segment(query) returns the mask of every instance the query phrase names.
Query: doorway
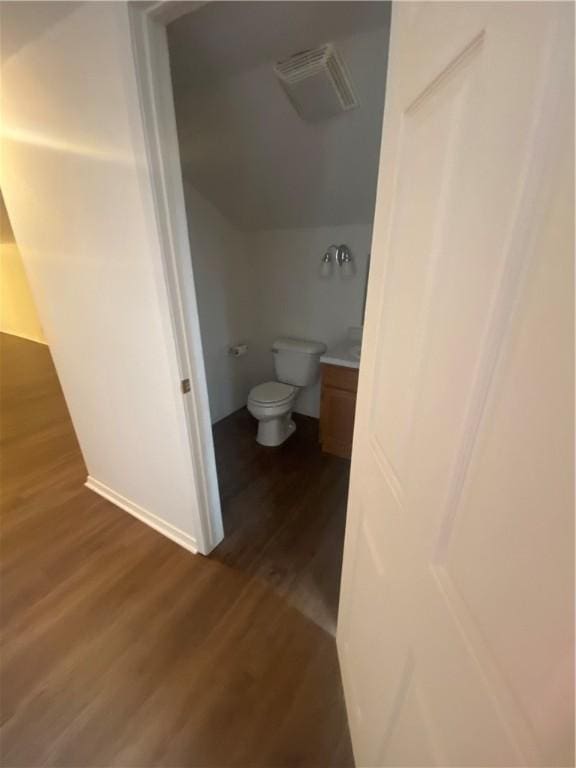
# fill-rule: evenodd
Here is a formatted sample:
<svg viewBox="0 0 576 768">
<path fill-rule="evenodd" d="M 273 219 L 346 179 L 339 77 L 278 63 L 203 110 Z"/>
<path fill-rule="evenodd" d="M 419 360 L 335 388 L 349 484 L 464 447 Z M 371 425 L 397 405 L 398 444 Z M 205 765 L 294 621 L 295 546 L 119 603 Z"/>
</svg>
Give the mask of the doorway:
<svg viewBox="0 0 576 768">
<path fill-rule="evenodd" d="M 184 200 L 195 295 L 182 297 L 184 315 L 197 314 L 195 367 L 201 381 L 191 378 L 199 412 L 211 416 L 202 436 L 205 462 L 216 467 L 218 508 L 210 515 L 219 520 L 225 540 L 210 555 L 265 579 L 326 630 L 335 632 L 356 388 L 338 379 L 339 361 L 332 353 L 346 347 L 343 379 L 357 382 L 382 123 L 390 16 L 390 3 L 314 2 L 244 3 L 209 3 L 169 22 L 166 30 Z M 277 372 L 275 343 L 284 339 L 316 343 L 329 357 L 317 355 L 316 372 L 297 389 L 288 415 L 296 432 L 280 445 L 258 444 L 259 424 L 249 403 L 253 392 L 272 383 L 302 384 Z M 281 76 L 315 57 L 327 66 L 298 76 L 295 86 Z M 333 85 L 346 86 L 346 103 L 333 100 L 343 95 Z M 299 89 L 302 78 L 308 91 Z"/>
</svg>

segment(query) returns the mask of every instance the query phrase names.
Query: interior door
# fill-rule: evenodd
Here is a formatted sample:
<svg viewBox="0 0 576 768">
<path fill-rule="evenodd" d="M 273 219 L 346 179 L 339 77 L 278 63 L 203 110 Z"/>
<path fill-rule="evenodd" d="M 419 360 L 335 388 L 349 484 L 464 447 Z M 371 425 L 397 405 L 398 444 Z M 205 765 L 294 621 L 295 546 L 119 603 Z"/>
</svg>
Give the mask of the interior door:
<svg viewBox="0 0 576 768">
<path fill-rule="evenodd" d="M 355 432 L 338 635 L 338 646 L 357 766 L 492 766 L 573 764 L 573 215 L 573 7 L 571 3 L 400 3 L 394 4 L 382 152 Z"/>
</svg>

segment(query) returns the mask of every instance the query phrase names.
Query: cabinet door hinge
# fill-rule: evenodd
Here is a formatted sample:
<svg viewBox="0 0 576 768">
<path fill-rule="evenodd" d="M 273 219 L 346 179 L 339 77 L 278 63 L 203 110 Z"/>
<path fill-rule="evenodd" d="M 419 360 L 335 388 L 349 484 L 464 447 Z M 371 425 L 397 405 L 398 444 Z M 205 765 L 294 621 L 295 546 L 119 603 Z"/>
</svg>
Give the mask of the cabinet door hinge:
<svg viewBox="0 0 576 768">
<path fill-rule="evenodd" d="M 188 378 L 184 378 L 186 379 L 181 380 L 180 384 L 181 388 L 181 392 L 184 394 L 189 393 L 191 389 L 190 381 Z"/>
</svg>

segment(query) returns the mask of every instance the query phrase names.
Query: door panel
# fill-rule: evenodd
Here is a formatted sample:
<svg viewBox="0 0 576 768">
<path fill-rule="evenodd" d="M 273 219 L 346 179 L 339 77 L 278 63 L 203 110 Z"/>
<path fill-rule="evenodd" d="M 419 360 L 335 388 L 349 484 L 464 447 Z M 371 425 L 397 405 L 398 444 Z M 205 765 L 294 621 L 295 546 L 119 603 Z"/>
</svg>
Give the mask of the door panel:
<svg viewBox="0 0 576 768">
<path fill-rule="evenodd" d="M 572 705 L 573 577 L 573 148 L 572 7 L 566 3 L 400 3 L 394 6 L 385 117 L 369 291 L 356 421 L 338 639 L 355 754 L 359 765 L 557 765 L 573 761 Z"/>
</svg>

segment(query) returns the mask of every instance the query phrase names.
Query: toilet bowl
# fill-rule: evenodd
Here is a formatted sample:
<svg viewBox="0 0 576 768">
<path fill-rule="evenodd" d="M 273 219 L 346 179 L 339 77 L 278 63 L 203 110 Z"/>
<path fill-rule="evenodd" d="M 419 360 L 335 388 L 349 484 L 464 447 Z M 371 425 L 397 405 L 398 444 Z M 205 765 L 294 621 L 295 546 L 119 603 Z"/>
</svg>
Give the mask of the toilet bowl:
<svg viewBox="0 0 576 768">
<path fill-rule="evenodd" d="M 247 405 L 248 410 L 258 421 L 257 443 L 271 447 L 280 445 L 295 431 L 296 426 L 291 416 L 296 397 L 300 389 L 315 383 L 318 378 L 320 357 L 326 350 L 325 344 L 315 341 L 287 338 L 279 338 L 273 344 L 274 366 L 278 381 L 269 381 L 254 387 L 249 393 Z"/>
<path fill-rule="evenodd" d="M 298 390 L 295 386 L 279 382 L 266 382 L 256 386 L 251 390 L 248 398 L 247 407 L 249 411 L 258 421 L 258 430 L 256 439 L 259 444 L 270 447 L 281 445 L 295 430 L 296 426 L 291 416 L 293 406 Z"/>
</svg>

